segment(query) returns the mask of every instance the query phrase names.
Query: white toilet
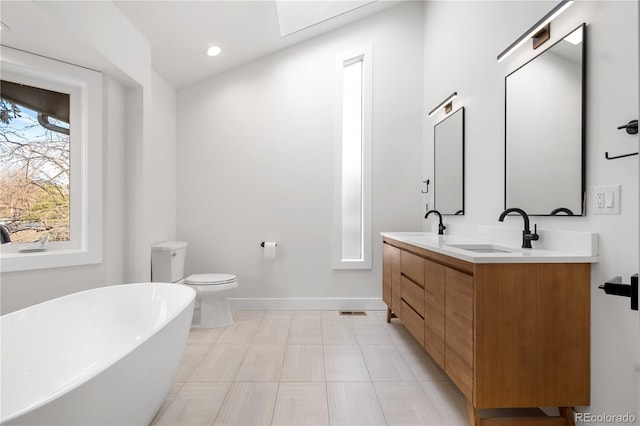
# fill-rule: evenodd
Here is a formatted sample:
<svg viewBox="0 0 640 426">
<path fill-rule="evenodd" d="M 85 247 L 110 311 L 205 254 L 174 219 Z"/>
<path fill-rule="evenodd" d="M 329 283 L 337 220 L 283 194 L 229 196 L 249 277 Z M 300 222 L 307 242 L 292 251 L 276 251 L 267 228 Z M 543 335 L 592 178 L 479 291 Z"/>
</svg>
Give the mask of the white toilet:
<svg viewBox="0 0 640 426">
<path fill-rule="evenodd" d="M 151 245 L 152 277 L 152 282 L 169 282 L 187 285 L 195 289 L 197 294 L 192 326 L 199 328 L 210 328 L 225 327 L 233 324 L 233 319 L 228 302 L 228 294 L 231 289 L 238 287 L 238 282 L 235 275 L 221 274 L 194 274 L 184 278 L 184 265 L 188 243 L 175 241 Z"/>
</svg>

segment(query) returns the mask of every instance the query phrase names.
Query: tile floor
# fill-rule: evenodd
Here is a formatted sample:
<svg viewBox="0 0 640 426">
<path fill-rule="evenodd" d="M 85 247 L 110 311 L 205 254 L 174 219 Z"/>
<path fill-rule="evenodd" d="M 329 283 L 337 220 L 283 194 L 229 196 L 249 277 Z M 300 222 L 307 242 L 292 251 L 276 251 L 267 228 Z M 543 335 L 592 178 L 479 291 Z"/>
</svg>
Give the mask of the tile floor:
<svg viewBox="0 0 640 426">
<path fill-rule="evenodd" d="M 467 425 L 468 421 L 465 398 L 397 320 L 387 325 L 384 311 L 367 312 L 367 316 L 340 316 L 336 311 L 240 311 L 235 314 L 235 325 L 221 329 L 192 329 L 174 385 L 152 424 L 159 425 Z"/>
</svg>

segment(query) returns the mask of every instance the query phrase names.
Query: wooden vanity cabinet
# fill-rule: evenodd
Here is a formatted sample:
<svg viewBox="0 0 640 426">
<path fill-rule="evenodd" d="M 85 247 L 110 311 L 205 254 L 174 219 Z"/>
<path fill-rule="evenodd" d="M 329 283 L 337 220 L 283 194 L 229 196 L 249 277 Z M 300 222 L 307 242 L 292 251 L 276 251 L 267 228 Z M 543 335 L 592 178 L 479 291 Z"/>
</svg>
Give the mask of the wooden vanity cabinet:
<svg viewBox="0 0 640 426">
<path fill-rule="evenodd" d="M 401 309 L 401 284 L 400 261 L 400 249 L 388 244 L 383 244 L 383 300 L 388 307 L 387 312 L 387 322 L 390 321 L 393 313 L 397 316 Z"/>
<path fill-rule="evenodd" d="M 425 275 L 425 312 L 424 335 L 425 337 L 424 346 L 427 351 L 439 366 L 443 369 L 445 368 L 445 287 L 446 267 L 440 264 L 424 259 Z"/>
<path fill-rule="evenodd" d="M 445 273 L 446 278 L 445 305 L 445 371 L 457 386 L 468 399 L 472 399 L 474 363 L 474 285 L 472 276 L 447 267 Z"/>
<path fill-rule="evenodd" d="M 494 425 L 495 419 L 480 419 L 477 409 L 489 408 L 560 407 L 561 417 L 526 418 L 526 425 L 550 421 L 560 425 L 574 425 L 570 407 L 590 405 L 590 264 L 471 263 L 384 237 L 384 283 L 389 316 L 394 313 L 467 398 L 471 424 Z M 520 424 L 523 420 L 516 420 L 513 424 Z"/>
</svg>

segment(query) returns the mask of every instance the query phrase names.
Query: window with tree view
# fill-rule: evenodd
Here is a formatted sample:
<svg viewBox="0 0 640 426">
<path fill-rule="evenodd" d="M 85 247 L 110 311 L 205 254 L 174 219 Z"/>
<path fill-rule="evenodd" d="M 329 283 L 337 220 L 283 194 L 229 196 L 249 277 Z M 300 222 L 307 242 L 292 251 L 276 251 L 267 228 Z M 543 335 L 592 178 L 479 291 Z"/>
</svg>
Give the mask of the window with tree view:
<svg viewBox="0 0 640 426">
<path fill-rule="evenodd" d="M 3 228 L 3 244 L 9 237 L 11 242 L 29 242 L 36 241 L 46 236 L 49 241 L 70 241 L 70 156 L 70 95 L 27 85 L 1 80 L 0 92 L 0 222 Z"/>
</svg>

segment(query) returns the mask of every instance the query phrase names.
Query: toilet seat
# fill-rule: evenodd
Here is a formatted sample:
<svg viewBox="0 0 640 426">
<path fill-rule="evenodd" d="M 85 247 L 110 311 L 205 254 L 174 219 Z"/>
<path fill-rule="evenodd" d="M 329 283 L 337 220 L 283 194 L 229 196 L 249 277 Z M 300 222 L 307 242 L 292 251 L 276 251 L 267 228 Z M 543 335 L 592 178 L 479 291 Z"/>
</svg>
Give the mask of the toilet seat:
<svg viewBox="0 0 640 426">
<path fill-rule="evenodd" d="M 237 278 L 235 275 L 225 274 L 194 274 L 187 277 L 184 281 L 185 284 L 201 286 L 217 286 L 221 285 L 237 283 Z"/>
</svg>

